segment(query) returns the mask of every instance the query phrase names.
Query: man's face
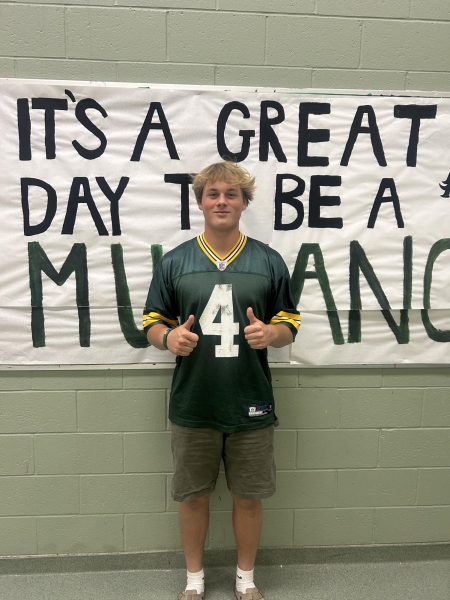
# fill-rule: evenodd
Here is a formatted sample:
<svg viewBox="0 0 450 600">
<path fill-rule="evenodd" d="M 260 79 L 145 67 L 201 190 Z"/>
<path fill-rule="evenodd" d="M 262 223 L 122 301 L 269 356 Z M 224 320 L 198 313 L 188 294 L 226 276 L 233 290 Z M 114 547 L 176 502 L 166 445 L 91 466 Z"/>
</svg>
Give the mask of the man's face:
<svg viewBox="0 0 450 600">
<path fill-rule="evenodd" d="M 205 222 L 205 229 L 209 230 L 226 231 L 238 230 L 240 218 L 242 213 L 247 207 L 247 203 L 239 186 L 223 181 L 216 181 L 206 184 L 203 190 L 202 199 L 198 206 L 203 211 Z"/>
</svg>

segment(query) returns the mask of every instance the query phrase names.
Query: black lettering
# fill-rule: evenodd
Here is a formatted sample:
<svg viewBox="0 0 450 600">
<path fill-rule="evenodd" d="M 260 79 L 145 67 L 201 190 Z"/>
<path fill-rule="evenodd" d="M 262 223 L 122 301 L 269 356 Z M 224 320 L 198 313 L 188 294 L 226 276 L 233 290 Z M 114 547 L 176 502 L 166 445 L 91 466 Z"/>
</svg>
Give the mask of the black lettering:
<svg viewBox="0 0 450 600">
<path fill-rule="evenodd" d="M 273 126 L 283 122 L 285 118 L 285 115 L 283 107 L 280 103 L 269 100 L 261 102 L 260 123 L 259 159 L 261 161 L 268 161 L 269 146 L 271 147 L 278 162 L 287 162 L 287 159 L 283 151 L 278 138 L 273 128 Z M 268 113 L 269 109 L 275 110 L 277 112 L 276 116 L 269 117 Z"/>
<path fill-rule="evenodd" d="M 75 115 L 78 121 L 100 141 L 98 148 L 90 149 L 84 147 L 76 140 L 72 141 L 72 144 L 77 151 L 79 155 L 88 160 L 92 160 L 97 158 L 103 154 L 107 145 L 107 140 L 105 135 L 90 119 L 86 113 L 87 110 L 92 109 L 98 111 L 105 119 L 108 115 L 106 111 L 98 102 L 91 98 L 87 98 L 80 101 L 77 105 L 75 111 Z"/>
<path fill-rule="evenodd" d="M 40 98 L 32 98 L 32 109 L 39 109 L 45 111 L 45 137 L 46 159 L 55 159 L 56 155 L 55 130 L 55 110 L 68 110 L 68 102 L 64 99 Z"/>
<path fill-rule="evenodd" d="M 115 192 L 110 187 L 104 177 L 96 177 L 96 180 L 101 190 L 110 202 L 111 205 L 110 210 L 112 225 L 112 236 L 121 235 L 121 230 L 119 212 L 119 201 L 129 181 L 129 177 L 121 177 L 119 184 Z"/>
<path fill-rule="evenodd" d="M 165 182 L 180 185 L 181 201 L 181 230 L 189 230 L 190 228 L 189 194 L 189 185 L 192 180 L 192 175 L 185 173 L 179 174 L 167 174 L 163 177 Z"/>
<path fill-rule="evenodd" d="M 417 152 L 419 140 L 419 132 L 421 123 L 421 119 L 435 119 L 437 112 L 437 105 L 396 105 L 394 108 L 394 118 L 402 118 L 411 119 L 411 127 L 406 162 L 407 166 L 415 167 L 417 163 Z"/>
<path fill-rule="evenodd" d="M 309 227 L 314 228 L 334 228 L 341 229 L 344 225 L 341 217 L 321 217 L 321 206 L 339 206 L 341 201 L 339 196 L 321 196 L 321 186 L 334 187 L 339 187 L 341 184 L 341 176 L 317 175 L 311 176 L 308 223 Z"/>
<path fill-rule="evenodd" d="M 27 98 L 19 98 L 17 101 L 18 133 L 19 137 L 19 160 L 24 161 L 28 161 L 32 159 L 31 146 L 31 121 L 30 116 L 29 103 Z"/>
<path fill-rule="evenodd" d="M 358 107 L 351 128 L 344 152 L 340 164 L 344 166 L 347 166 L 355 144 L 358 137 L 361 133 L 369 134 L 374 155 L 379 165 L 385 167 L 387 164 L 374 110 L 372 106 L 368 105 Z M 362 120 L 365 115 L 368 119 L 368 126 L 362 126 Z"/>
<path fill-rule="evenodd" d="M 276 179 L 274 230 L 290 230 L 297 229 L 302 225 L 304 217 L 304 206 L 298 197 L 302 195 L 305 189 L 305 184 L 304 180 L 297 176 L 292 174 L 277 174 Z M 290 223 L 283 223 L 283 205 L 286 204 L 294 208 L 297 214 L 295 220 Z M 284 182 L 288 180 L 296 182 L 296 187 L 289 191 L 283 191 Z"/>
<path fill-rule="evenodd" d="M 37 235 L 44 232 L 49 228 L 56 213 L 57 207 L 57 194 L 53 187 L 43 180 L 32 178 L 21 178 L 21 198 L 24 223 L 24 235 L 27 236 Z M 46 212 L 44 218 L 40 223 L 33 225 L 30 224 L 30 210 L 29 191 L 31 186 L 37 187 L 42 189 L 46 192 L 47 198 Z"/>
<path fill-rule="evenodd" d="M 240 112 L 246 120 L 251 117 L 248 107 L 241 102 L 233 101 L 224 105 L 219 115 L 217 123 L 217 146 L 219 155 L 224 159 L 239 162 L 245 160 L 248 155 L 250 147 L 250 139 L 255 136 L 255 130 L 239 130 L 239 135 L 242 139 L 241 147 L 238 152 L 234 152 L 229 149 L 225 140 L 225 131 L 227 124 L 227 122 L 232 112 L 236 110 Z"/>
<path fill-rule="evenodd" d="M 374 228 L 380 207 L 382 203 L 391 202 L 393 205 L 398 228 L 404 228 L 404 223 L 401 211 L 399 198 L 396 190 L 395 181 L 391 178 L 383 178 L 380 184 L 369 218 L 367 228 Z M 384 195 L 387 189 L 389 193 L 388 197 Z"/>
<path fill-rule="evenodd" d="M 88 178 L 82 177 L 75 177 L 72 183 L 69 195 L 67 210 L 62 230 L 62 235 L 69 235 L 73 234 L 75 221 L 77 216 L 78 204 L 85 203 L 89 209 L 99 235 L 103 235 L 107 236 L 108 232 L 93 199 Z"/>
<path fill-rule="evenodd" d="M 179 158 L 168 122 L 163 109 L 161 103 L 157 102 L 151 102 L 147 114 L 139 134 L 132 154 L 131 161 L 140 161 L 143 149 L 150 131 L 151 129 L 162 130 L 170 158 L 173 159 L 179 160 Z M 156 112 L 160 122 L 153 123 L 153 117 Z"/>
<path fill-rule="evenodd" d="M 330 163 L 328 157 L 316 156 L 308 156 L 308 143 L 315 143 L 326 142 L 330 140 L 330 131 L 327 129 L 310 129 L 308 123 L 310 114 L 330 114 L 330 103 L 311 103 L 306 102 L 300 103 L 299 110 L 298 154 L 298 166 L 326 166 Z"/>
</svg>

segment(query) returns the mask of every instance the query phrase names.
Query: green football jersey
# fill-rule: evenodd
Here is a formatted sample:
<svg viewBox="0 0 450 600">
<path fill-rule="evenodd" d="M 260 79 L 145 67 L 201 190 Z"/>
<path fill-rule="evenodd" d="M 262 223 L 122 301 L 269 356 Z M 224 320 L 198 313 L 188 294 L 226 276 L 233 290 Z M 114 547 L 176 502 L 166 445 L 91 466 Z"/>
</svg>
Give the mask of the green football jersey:
<svg viewBox="0 0 450 600">
<path fill-rule="evenodd" d="M 265 427 L 275 422 L 274 400 L 266 350 L 253 350 L 244 338 L 244 329 L 249 323 L 246 312 L 248 307 L 252 307 L 256 317 L 265 322 L 290 327 L 294 338 L 299 326 L 300 316 L 292 299 L 289 274 L 282 257 L 267 245 L 241 234 L 238 242 L 225 258 L 217 256 L 202 234 L 167 253 L 159 263 L 150 286 L 143 319 L 145 330 L 159 322 L 174 327 L 186 321 L 191 313 L 196 318 L 191 330 L 200 336 L 197 346 L 188 357 L 177 356 L 172 385 L 169 410 L 169 419 L 180 426 L 213 428 L 225 432 L 232 432 Z"/>
</svg>

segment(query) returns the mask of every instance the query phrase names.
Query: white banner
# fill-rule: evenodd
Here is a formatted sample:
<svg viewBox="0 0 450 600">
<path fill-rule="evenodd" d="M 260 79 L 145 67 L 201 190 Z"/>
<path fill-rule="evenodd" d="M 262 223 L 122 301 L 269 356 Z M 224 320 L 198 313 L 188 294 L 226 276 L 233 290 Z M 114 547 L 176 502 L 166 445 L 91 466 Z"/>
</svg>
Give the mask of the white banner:
<svg viewBox="0 0 450 600">
<path fill-rule="evenodd" d="M 235 159 L 256 176 L 257 196 L 243 216 L 242 231 L 269 244 L 283 255 L 292 276 L 294 294 L 304 321 L 292 349 L 272 353 L 271 360 L 307 365 L 410 364 L 448 364 L 450 331 L 450 97 L 280 91 L 59 82 L 0 80 L 0 189 L 1 231 L 0 314 L 1 324 L 0 363 L 7 365 L 128 364 L 172 362 L 171 355 L 147 347 L 140 320 L 154 266 L 165 251 L 202 232 L 202 218 L 189 183 L 191 174 L 224 157 Z"/>
</svg>

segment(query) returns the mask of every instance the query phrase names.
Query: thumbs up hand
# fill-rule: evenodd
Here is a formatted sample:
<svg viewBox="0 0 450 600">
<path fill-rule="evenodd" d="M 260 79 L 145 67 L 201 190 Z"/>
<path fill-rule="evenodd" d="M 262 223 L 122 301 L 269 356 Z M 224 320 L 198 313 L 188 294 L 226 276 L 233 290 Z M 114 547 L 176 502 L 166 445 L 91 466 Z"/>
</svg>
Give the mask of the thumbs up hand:
<svg viewBox="0 0 450 600">
<path fill-rule="evenodd" d="M 244 336 L 251 348 L 256 349 L 263 349 L 270 345 L 272 338 L 272 327 L 266 324 L 255 316 L 252 307 L 247 307 L 247 317 L 250 323 L 244 329 Z"/>
<path fill-rule="evenodd" d="M 199 339 L 198 335 L 190 331 L 195 319 L 193 315 L 189 315 L 188 319 L 182 324 L 171 331 L 167 337 L 167 347 L 169 351 L 176 355 L 182 356 L 186 356 L 190 355 L 196 346 Z"/>
</svg>

